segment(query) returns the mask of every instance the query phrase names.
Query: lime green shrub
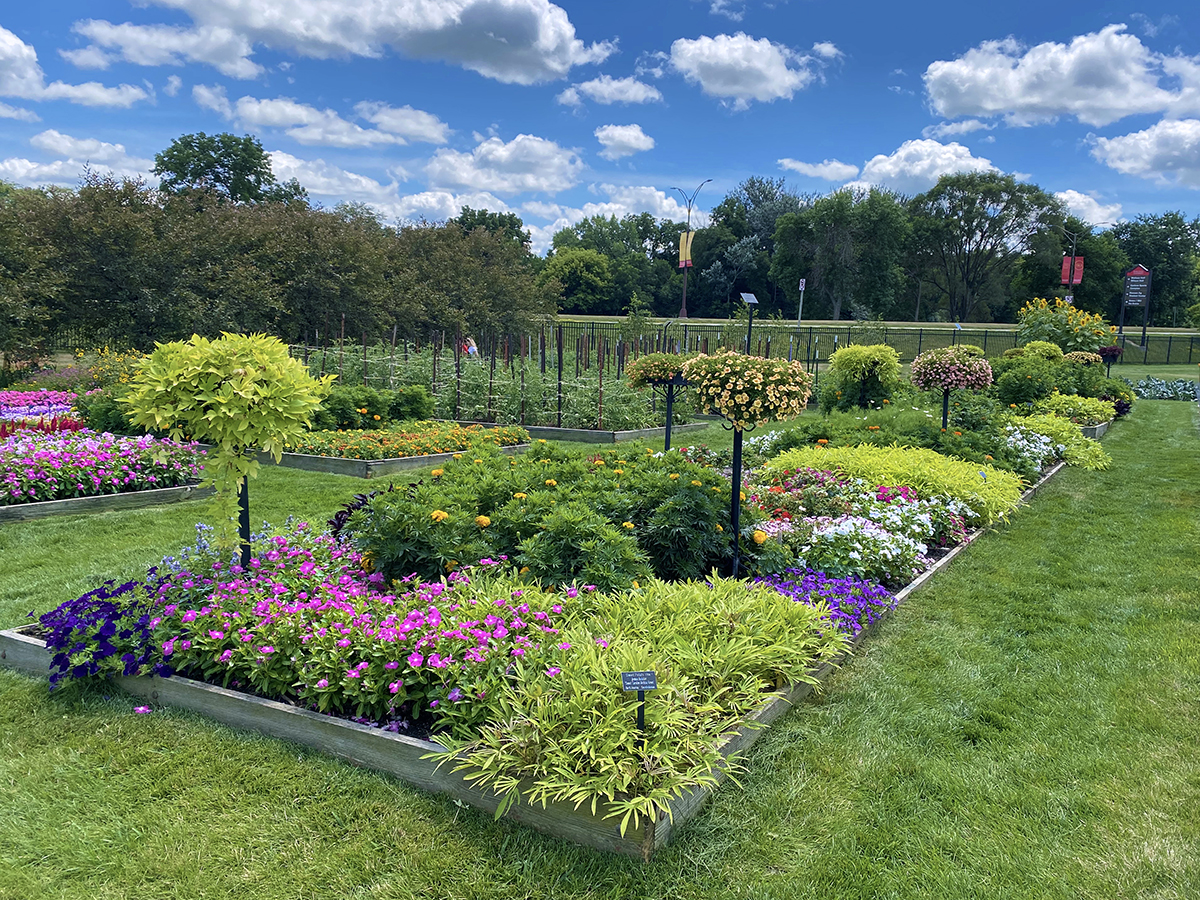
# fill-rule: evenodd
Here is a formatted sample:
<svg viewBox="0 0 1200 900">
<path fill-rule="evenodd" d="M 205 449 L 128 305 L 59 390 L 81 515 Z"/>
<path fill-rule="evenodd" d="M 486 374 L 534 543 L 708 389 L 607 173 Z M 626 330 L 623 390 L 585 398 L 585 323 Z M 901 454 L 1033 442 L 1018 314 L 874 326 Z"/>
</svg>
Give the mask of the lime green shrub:
<svg viewBox="0 0 1200 900">
<path fill-rule="evenodd" d="M 977 519 L 968 524 L 977 525 L 990 523 L 1002 518 L 1018 505 L 1023 483 L 1019 476 L 993 467 L 951 458 L 927 449 L 861 445 L 854 447 L 803 447 L 788 451 L 765 464 L 763 468 L 768 475 L 794 469 L 811 468 L 841 472 L 849 476 L 861 478 L 874 485 L 909 485 L 922 497 L 947 496 L 961 501 L 977 513 Z"/>
<path fill-rule="evenodd" d="M 236 494 L 244 478 L 256 476 L 259 465 L 253 451 L 262 450 L 281 460 L 285 443 L 302 435 L 316 406 L 329 391 L 333 375 L 315 381 L 301 362 L 290 358 L 287 346 L 277 339 L 263 335 L 225 334 L 216 341 L 194 335 L 189 341 L 160 344 L 141 365 L 126 396 L 119 401 L 128 407 L 132 424 L 159 431 L 167 430 L 173 439 L 198 440 L 215 445 L 206 458 L 206 482 L 216 488 L 222 512 L 218 534 L 222 544 L 233 545 L 231 524 L 236 512 Z"/>
<path fill-rule="evenodd" d="M 497 715 L 477 730 L 458 729 L 439 739 L 448 750 L 436 756 L 478 786 L 490 788 L 502 796 L 499 814 L 518 801 L 542 805 L 558 801 L 595 809 L 604 800 L 607 817 L 617 820 L 622 833 L 643 818 L 668 813 L 670 801 L 697 787 L 715 785 L 721 770 L 737 767 L 721 760 L 719 743 L 775 689 L 788 683 L 813 682 L 811 667 L 842 652 L 846 640 L 829 624 L 824 604 L 811 608 L 769 588 L 710 576 L 709 582 L 667 583 L 655 580 L 624 595 L 583 594 L 563 607 L 572 621 L 557 636 L 513 661 L 513 676 L 493 702 Z M 637 731 L 636 695 L 619 691 L 621 671 L 656 671 L 659 688 L 646 695 L 644 735 Z"/>
<path fill-rule="evenodd" d="M 1078 426 L 1067 419 L 1048 414 L 1040 414 L 1013 418 L 1012 423 L 1043 435 L 1065 448 L 1062 457 L 1067 464 L 1090 470 L 1106 470 L 1111 463 L 1111 459 L 1098 441 L 1084 437 Z"/>
<path fill-rule="evenodd" d="M 890 401 L 901 382 L 899 355 L 895 349 L 885 344 L 863 345 L 852 344 L 837 350 L 829 357 L 829 370 L 822 382 L 819 401 L 821 410 L 827 412 L 833 409 L 872 408 L 879 406 L 884 399 Z"/>
<path fill-rule="evenodd" d="M 1054 415 L 1079 425 L 1090 426 L 1110 421 L 1115 417 L 1115 405 L 1109 401 L 1069 394 L 1061 394 L 1056 391 L 1049 396 L 1037 402 L 1034 406 L 1034 413 Z"/>
</svg>

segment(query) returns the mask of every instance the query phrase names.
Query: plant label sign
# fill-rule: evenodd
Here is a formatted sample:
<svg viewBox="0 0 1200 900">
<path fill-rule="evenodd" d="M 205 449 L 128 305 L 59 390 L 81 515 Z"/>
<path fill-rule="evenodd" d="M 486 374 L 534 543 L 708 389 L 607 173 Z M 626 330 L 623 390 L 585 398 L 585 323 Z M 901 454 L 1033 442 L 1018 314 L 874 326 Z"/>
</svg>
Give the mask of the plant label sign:
<svg viewBox="0 0 1200 900">
<path fill-rule="evenodd" d="M 641 671 L 639 672 L 621 672 L 622 688 L 625 692 L 654 690 L 658 688 L 656 671 Z"/>
</svg>

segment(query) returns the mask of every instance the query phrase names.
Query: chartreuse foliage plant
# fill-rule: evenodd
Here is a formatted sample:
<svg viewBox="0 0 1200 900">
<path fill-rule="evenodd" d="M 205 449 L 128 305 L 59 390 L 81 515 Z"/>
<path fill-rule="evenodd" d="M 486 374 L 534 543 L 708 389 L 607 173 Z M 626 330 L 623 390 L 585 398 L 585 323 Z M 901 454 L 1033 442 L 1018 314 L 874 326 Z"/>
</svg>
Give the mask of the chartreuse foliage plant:
<svg viewBox="0 0 1200 900">
<path fill-rule="evenodd" d="M 1075 395 L 1062 394 L 1056 391 L 1046 398 L 1037 402 L 1034 406 L 1034 413 L 1039 414 L 1048 414 L 1058 416 L 1079 425 L 1091 426 L 1110 421 L 1115 417 L 1115 405 L 1109 401 Z"/>
<path fill-rule="evenodd" d="M 263 335 L 226 334 L 213 341 L 195 334 L 190 340 L 160 344 L 141 365 L 120 402 L 128 407 L 132 424 L 169 433 L 173 439 L 199 440 L 214 445 L 206 459 L 207 482 L 216 488 L 221 512 L 218 534 L 223 545 L 233 543 L 232 523 L 236 510 L 236 493 L 244 478 L 255 476 L 259 466 L 253 451 L 264 450 L 278 462 L 288 441 L 298 439 L 305 431 L 311 415 L 329 389 L 334 376 L 313 379 L 302 363 L 289 357 L 287 346 L 277 339 Z"/>
<path fill-rule="evenodd" d="M 767 476 L 784 471 L 806 468 L 838 472 L 877 485 L 906 485 L 922 496 L 947 496 L 965 503 L 975 514 L 969 525 L 983 525 L 1003 518 L 1018 505 L 1022 489 L 1022 479 L 1017 475 L 987 465 L 955 459 L 927 449 L 862 445 L 851 447 L 814 446 L 791 449 L 763 465 Z"/>
<path fill-rule="evenodd" d="M 899 354 L 895 349 L 885 344 L 864 345 L 852 344 L 835 351 L 829 358 L 829 369 L 821 385 L 820 406 L 822 411 L 878 407 L 885 400 L 890 402 L 901 383 Z"/>
<path fill-rule="evenodd" d="M 1062 448 L 1061 457 L 1067 464 L 1095 471 L 1107 469 L 1111 463 L 1111 459 L 1098 441 L 1083 436 L 1078 426 L 1068 419 L 1052 414 L 1039 414 L 1011 418 L 1011 423 L 1025 430 L 1043 435 Z"/>
<path fill-rule="evenodd" d="M 720 769 L 734 767 L 720 758 L 719 742 L 774 689 L 796 682 L 813 683 L 811 668 L 845 649 L 845 633 L 831 626 L 825 602 L 800 603 L 766 586 L 712 577 L 707 581 L 672 583 L 655 580 L 624 594 L 583 594 L 563 608 L 568 621 L 555 637 L 515 661 L 513 676 L 492 700 L 492 720 L 470 733 L 460 729 L 439 738 L 448 750 L 436 756 L 472 782 L 496 791 L 502 797 L 497 816 L 519 800 L 538 805 L 558 800 L 598 811 L 601 800 L 607 804 L 606 816 L 617 820 L 622 833 L 642 820 L 670 812 L 669 803 L 694 787 L 715 785 Z M 619 692 L 621 671 L 656 671 L 659 688 L 646 696 L 645 733 L 637 731 L 636 695 Z"/>
<path fill-rule="evenodd" d="M 1053 301 L 1034 297 L 1018 313 L 1018 341 L 1028 346 L 1032 342 L 1051 342 L 1064 352 L 1077 351 L 1095 352 L 1101 347 L 1112 343 L 1116 328 L 1108 324 L 1103 315 L 1088 312 L 1057 298 Z"/>
</svg>

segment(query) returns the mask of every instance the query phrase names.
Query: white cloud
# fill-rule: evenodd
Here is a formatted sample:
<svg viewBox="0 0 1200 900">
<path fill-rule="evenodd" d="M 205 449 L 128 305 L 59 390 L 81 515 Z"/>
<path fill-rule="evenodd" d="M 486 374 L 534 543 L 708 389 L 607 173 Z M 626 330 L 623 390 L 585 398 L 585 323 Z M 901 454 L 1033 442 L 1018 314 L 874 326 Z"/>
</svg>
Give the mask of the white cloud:
<svg viewBox="0 0 1200 900">
<path fill-rule="evenodd" d="M 191 62 L 210 64 L 223 74 L 233 78 L 250 79 L 262 73 L 263 68 L 249 59 L 253 51 L 251 42 L 233 29 L 219 24 L 210 24 L 192 28 L 182 26 L 117 24 L 102 20 L 83 20 L 73 25 L 73 30 L 91 42 L 88 46 L 75 51 L 65 51 L 63 55 L 78 66 L 89 68 L 105 68 L 113 59 L 144 66 L 181 65 Z"/>
<path fill-rule="evenodd" d="M 788 158 L 781 158 L 776 163 L 783 169 L 794 171 L 806 176 L 827 181 L 844 181 L 858 175 L 859 171 L 858 167 L 851 164 L 841 162 L 835 159 L 826 159 L 820 163 L 807 163 Z"/>
<path fill-rule="evenodd" d="M 944 117 L 975 116 L 1003 116 L 1010 125 L 1027 125 L 1069 114 L 1090 125 L 1104 125 L 1130 115 L 1163 112 L 1179 115 L 1200 112 L 1200 61 L 1182 56 L 1168 57 L 1152 52 L 1121 24 L 1113 24 L 1097 32 L 1074 37 L 1067 45 L 1049 41 L 1029 48 L 1012 38 L 984 42 L 955 60 L 933 62 L 923 75 L 932 110 Z M 1163 74 L 1182 80 L 1182 89 L 1174 92 L 1159 85 Z"/>
<path fill-rule="evenodd" d="M 745 10 L 746 0 L 711 0 L 710 5 L 710 13 L 714 15 L 721 15 L 726 17 L 733 21 L 740 21 L 744 18 Z"/>
<path fill-rule="evenodd" d="M 589 202 L 578 208 L 564 207 L 557 204 L 533 201 L 522 204 L 521 212 L 551 221 L 542 225 L 526 223 L 531 235 L 533 252 L 543 253 L 550 247 L 553 236 L 556 232 L 591 216 L 614 216 L 619 219 L 627 215 L 648 212 L 656 218 L 681 222 L 687 219 L 687 208 L 673 197 L 656 188 L 648 186 L 623 186 L 604 183 L 590 186 L 593 193 L 606 195 L 608 200 L 599 202 Z M 693 227 L 705 227 L 710 221 L 706 212 L 693 208 L 691 222 Z"/>
<path fill-rule="evenodd" d="M 1189 187 L 1200 188 L 1200 119 L 1164 120 L 1144 130 L 1113 138 L 1093 138 L 1092 156 L 1120 173 L 1150 179 L 1162 184 L 1178 183 Z"/>
<path fill-rule="evenodd" d="M 944 122 L 934 125 L 926 126 L 922 131 L 923 138 L 938 139 L 945 137 L 972 133 L 976 131 L 993 129 L 995 125 L 986 123 L 976 119 L 967 119 L 957 122 Z"/>
<path fill-rule="evenodd" d="M 462 152 L 446 149 L 439 150 L 425 167 L 430 184 L 437 187 L 488 190 L 501 194 L 528 192 L 555 193 L 577 185 L 584 166 L 576 150 L 564 148 L 551 141 L 528 134 L 521 134 L 507 143 L 496 137 L 485 139 L 471 152 Z"/>
<path fill-rule="evenodd" d="M 608 160 L 615 160 L 653 149 L 655 142 L 653 138 L 645 134 L 640 125 L 634 124 L 621 126 L 609 124 L 598 128 L 593 133 L 604 148 L 599 155 Z"/>
<path fill-rule="evenodd" d="M 557 96 L 557 102 L 564 105 L 577 106 L 582 103 L 582 95 L 600 104 L 609 105 L 616 103 L 626 104 L 655 102 L 663 99 L 661 92 L 653 86 L 640 81 L 633 77 L 615 79 L 607 75 L 602 75 L 597 78 L 569 87 Z"/>
<path fill-rule="evenodd" d="M 38 101 L 59 99 L 87 106 L 119 107 L 126 108 L 149 96 L 142 88 L 126 84 L 110 88 L 97 82 L 70 84 L 60 81 L 46 84 L 44 73 L 37 61 L 36 51 L 12 32 L 0 26 L 0 95 Z"/>
<path fill-rule="evenodd" d="M 193 86 L 192 95 L 195 102 L 202 108 L 214 111 L 227 118 L 232 117 L 232 108 L 229 102 L 224 86 L 211 86 L 198 84 Z"/>
<path fill-rule="evenodd" d="M 854 187 L 882 186 L 906 194 L 921 193 L 933 187 L 941 175 L 961 172 L 984 171 L 999 171 L 989 160 L 973 156 L 969 149 L 955 142 L 945 144 L 929 139 L 908 140 L 890 155 L 878 154 L 864 165 L 859 180 L 848 185 Z"/>
<path fill-rule="evenodd" d="M 35 122 L 40 121 L 40 117 L 30 110 L 22 108 L 14 107 L 4 103 L 0 103 L 0 118 L 5 118 L 29 122 Z"/>
<path fill-rule="evenodd" d="M 670 65 L 688 81 L 700 85 L 705 94 L 733 102 L 733 109 L 745 109 L 752 101 L 771 102 L 777 99 L 790 99 L 796 91 L 807 86 L 815 77 L 809 66 L 813 59 L 765 38 L 755 39 L 741 32 L 734 35 L 703 36 L 695 40 L 678 39 L 671 46 Z"/>
<path fill-rule="evenodd" d="M 0 160 L 0 179 L 27 185 L 58 184 L 71 185 L 77 182 L 86 166 L 99 173 L 108 173 L 120 178 L 144 178 L 154 180 L 150 173 L 153 164 L 151 160 L 130 156 L 123 145 L 89 138 L 81 139 L 53 130 L 46 130 L 29 139 L 32 146 L 57 159 L 49 162 L 39 162 L 17 157 Z"/>
<path fill-rule="evenodd" d="M 441 144 L 447 143 L 451 131 L 448 126 L 433 114 L 407 106 L 396 108 L 382 103 L 368 102 L 360 102 L 355 107 L 356 113 L 362 118 L 373 123 L 381 130 L 398 136 L 407 141 Z"/>
<path fill-rule="evenodd" d="M 813 44 L 812 50 L 815 55 L 824 59 L 835 59 L 843 56 L 842 51 L 831 42 L 817 42 Z"/>
<path fill-rule="evenodd" d="M 303 144 L 342 147 L 361 147 L 379 144 L 405 143 L 399 136 L 380 131 L 363 128 L 342 118 L 333 109 L 320 110 L 289 98 L 261 99 L 246 96 L 239 99 L 233 106 L 233 116 L 246 127 L 273 127 L 284 128 L 289 136 Z"/>
<path fill-rule="evenodd" d="M 617 49 L 613 42 L 587 44 L 579 39 L 565 11 L 547 0 L 399 0 L 386 3 L 364 3 L 359 0 L 278 0 L 269 4 L 229 0 L 150 0 L 156 4 L 184 11 L 193 21 L 192 27 L 116 24 L 92 20 L 79 24 L 81 33 L 127 61 L 150 65 L 177 64 L 182 61 L 208 62 L 231 77 L 251 77 L 262 68 L 249 59 L 256 45 L 319 59 L 353 56 L 379 58 L 389 48 L 413 58 L 446 61 L 506 83 L 531 84 L 565 77 L 574 66 L 603 61 Z"/>
<path fill-rule="evenodd" d="M 167 82 L 163 89 L 163 93 L 169 97 L 173 97 L 177 95 L 182 86 L 182 79 L 177 75 L 172 75 L 168 77 Z"/>
<path fill-rule="evenodd" d="M 1119 220 L 1122 213 L 1122 207 L 1120 203 L 1105 204 L 1093 195 L 1086 194 L 1073 190 L 1064 190 L 1054 194 L 1068 209 L 1070 213 L 1086 223 L 1113 223 Z"/>
<path fill-rule="evenodd" d="M 273 173 L 278 181 L 285 182 L 295 178 L 304 186 L 311 195 L 364 202 L 383 207 L 398 200 L 396 180 L 387 186 L 369 177 L 342 169 L 319 158 L 311 160 L 299 158 L 282 151 L 270 151 L 270 156 Z"/>
<path fill-rule="evenodd" d="M 503 213 L 512 211 L 509 206 L 489 192 L 480 192 L 455 194 L 448 191 L 427 191 L 400 197 L 395 206 L 395 216 L 400 219 L 415 220 L 442 221 L 459 216 L 464 206 Z"/>
</svg>

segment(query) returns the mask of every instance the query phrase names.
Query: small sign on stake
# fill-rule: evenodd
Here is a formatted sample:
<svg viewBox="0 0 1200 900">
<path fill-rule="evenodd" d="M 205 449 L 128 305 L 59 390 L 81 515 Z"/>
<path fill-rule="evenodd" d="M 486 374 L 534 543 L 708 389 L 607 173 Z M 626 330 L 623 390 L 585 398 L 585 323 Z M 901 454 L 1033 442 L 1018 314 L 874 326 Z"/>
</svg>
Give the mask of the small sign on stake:
<svg viewBox="0 0 1200 900">
<path fill-rule="evenodd" d="M 645 734 L 645 691 L 658 689 L 656 671 L 621 672 L 622 690 L 628 692 L 636 691 L 638 696 L 637 726 L 640 733 Z M 639 738 L 637 745 L 639 749 L 644 745 L 644 738 Z"/>
</svg>

